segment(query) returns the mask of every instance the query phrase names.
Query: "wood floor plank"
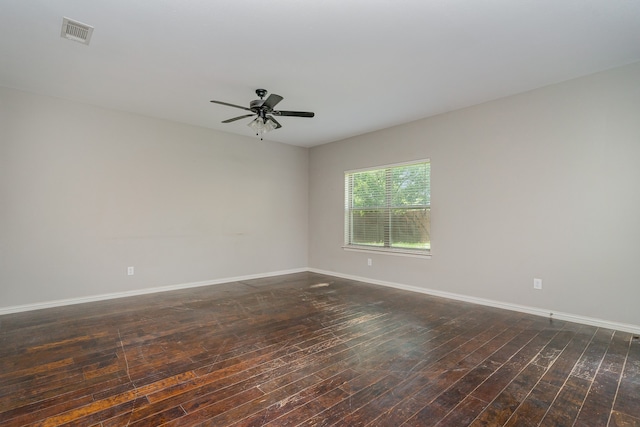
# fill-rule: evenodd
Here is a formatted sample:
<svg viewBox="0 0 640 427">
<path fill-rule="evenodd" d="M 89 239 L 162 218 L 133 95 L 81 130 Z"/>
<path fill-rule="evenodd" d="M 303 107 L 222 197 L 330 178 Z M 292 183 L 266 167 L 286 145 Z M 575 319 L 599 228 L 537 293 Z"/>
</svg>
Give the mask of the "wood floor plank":
<svg viewBox="0 0 640 427">
<path fill-rule="evenodd" d="M 614 332 L 611 340 L 606 350 L 605 354 L 594 375 L 590 389 L 586 397 L 576 421 L 579 425 L 590 426 L 602 426 L 608 423 L 614 402 L 622 372 L 622 368 L 626 359 L 631 338 L 631 334 L 619 332 Z"/>
<path fill-rule="evenodd" d="M 640 405 L 638 405 L 638 396 L 640 396 L 640 339 L 636 335 L 631 341 L 623 373 L 613 409 L 618 413 L 620 418 L 624 414 L 635 419 L 640 419 Z"/>
<path fill-rule="evenodd" d="M 357 377 L 359 374 L 354 371 L 349 369 L 327 379 L 318 382 L 312 386 L 301 390 L 297 394 L 292 394 L 262 410 L 243 419 L 233 424 L 232 427 L 249 427 L 262 426 L 277 419 L 290 412 L 305 405 L 321 396 L 339 388 L 343 384 Z M 274 393 L 277 389 L 272 390 Z"/>
<path fill-rule="evenodd" d="M 610 422 L 608 425 L 610 427 L 640 427 L 640 419 L 615 411 L 613 411 L 611 415 L 612 415 Z"/>
<path fill-rule="evenodd" d="M 394 394 L 399 394 L 402 401 L 374 421 L 371 425 L 400 425 L 411 419 L 415 420 L 414 416 L 432 401 L 457 383 L 465 372 L 457 371 L 457 361 L 451 366 L 445 358 L 425 368 L 420 378 L 412 380 L 412 387 L 408 388 L 396 387 L 397 393 L 394 389 Z M 480 356 L 477 364 L 468 375 L 480 374 L 475 377 L 478 382 L 470 381 L 468 391 L 472 391 L 489 376 L 494 372 L 507 360 L 527 343 L 536 336 L 537 332 L 526 329 L 518 332 L 515 337 L 507 334 L 510 339 L 503 340 L 497 351 L 493 346 L 486 347 L 484 352 Z M 475 352 L 470 355 L 475 358 Z"/>
<path fill-rule="evenodd" d="M 544 418 L 551 404 L 555 399 L 559 391 L 559 388 L 544 382 L 539 382 L 524 400 L 520 404 L 505 424 L 506 427 L 531 426 L 537 426 L 540 421 Z"/>
<path fill-rule="evenodd" d="M 551 404 L 541 421 L 540 426 L 548 427 L 567 426 L 573 426 L 578 413 L 589 389 L 590 382 L 584 379 L 576 377 L 569 377 Z"/>
<path fill-rule="evenodd" d="M 457 376 L 462 376 L 497 348 L 488 344 L 495 342 L 497 337 L 505 337 L 505 332 L 514 333 L 514 331 L 508 331 L 506 325 L 494 324 L 459 347 L 455 353 L 446 356 L 440 360 L 441 369 L 433 366 L 429 369 L 436 371 L 440 370 L 444 372 L 455 372 Z M 394 407 L 408 396 L 412 396 L 428 384 L 423 376 L 412 375 L 396 387 L 393 392 L 381 396 L 351 414 L 348 419 L 349 425 L 355 426 L 368 424 L 376 420 L 382 423 L 382 416 L 388 416 L 388 409 Z M 454 383 L 453 375 L 448 377 L 447 382 Z"/>
<path fill-rule="evenodd" d="M 579 359 L 595 335 L 597 328 L 580 325 L 576 329 L 574 334 L 570 341 L 557 359 L 545 374 L 541 380 L 560 389 L 568 378 Z"/>
<path fill-rule="evenodd" d="M 343 421 L 349 414 L 363 406 L 369 401 L 383 394 L 400 382 L 400 379 L 391 373 L 351 394 L 345 399 L 334 405 L 317 415 L 306 420 L 298 425 L 302 426 L 317 427 L 334 425 Z M 379 373 L 374 373 L 377 378 Z M 352 391 L 356 388 L 350 388 Z"/>
</svg>

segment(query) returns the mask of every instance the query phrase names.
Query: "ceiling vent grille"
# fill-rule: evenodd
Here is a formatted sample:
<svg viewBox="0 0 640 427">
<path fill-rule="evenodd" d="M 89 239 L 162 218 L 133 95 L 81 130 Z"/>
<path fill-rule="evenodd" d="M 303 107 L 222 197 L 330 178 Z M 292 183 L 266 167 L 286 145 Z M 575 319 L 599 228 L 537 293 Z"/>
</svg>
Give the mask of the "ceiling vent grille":
<svg viewBox="0 0 640 427">
<path fill-rule="evenodd" d="M 69 18 L 64 17 L 61 32 L 61 37 L 78 42 L 88 45 L 90 41 L 92 34 L 94 28 L 88 25 L 75 21 L 69 19 Z"/>
</svg>

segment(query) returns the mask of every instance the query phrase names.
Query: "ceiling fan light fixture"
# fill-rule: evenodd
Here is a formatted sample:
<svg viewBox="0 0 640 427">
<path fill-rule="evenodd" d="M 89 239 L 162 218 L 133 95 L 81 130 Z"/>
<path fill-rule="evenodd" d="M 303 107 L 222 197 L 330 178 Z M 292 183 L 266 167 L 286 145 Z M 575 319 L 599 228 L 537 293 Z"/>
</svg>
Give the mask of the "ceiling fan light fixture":
<svg viewBox="0 0 640 427">
<path fill-rule="evenodd" d="M 256 118 L 246 125 L 256 131 L 256 135 L 260 136 L 262 141 L 263 134 L 277 128 L 277 124 L 273 120 L 269 118 L 264 119 L 260 117 L 256 117 Z"/>
<path fill-rule="evenodd" d="M 275 122 L 272 119 L 268 118 L 269 119 L 265 120 L 264 126 L 265 132 L 268 132 L 277 128 L 277 126 Z"/>
</svg>

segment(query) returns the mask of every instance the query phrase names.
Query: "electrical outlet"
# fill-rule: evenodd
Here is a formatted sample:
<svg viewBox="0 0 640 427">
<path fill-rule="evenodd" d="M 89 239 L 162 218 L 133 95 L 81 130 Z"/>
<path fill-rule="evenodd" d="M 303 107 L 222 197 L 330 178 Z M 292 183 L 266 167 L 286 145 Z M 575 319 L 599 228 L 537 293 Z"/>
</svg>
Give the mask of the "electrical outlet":
<svg viewBox="0 0 640 427">
<path fill-rule="evenodd" d="M 127 275 L 131 276 L 134 275 L 134 268 L 135 267 L 131 266 L 127 268 Z"/>
<path fill-rule="evenodd" d="M 372 259 L 370 258 L 367 259 L 367 264 L 368 266 L 372 266 Z"/>
<path fill-rule="evenodd" d="M 534 289 L 539 290 L 543 289 L 542 288 L 542 280 L 543 279 L 535 278 L 533 280 L 533 285 Z"/>
</svg>

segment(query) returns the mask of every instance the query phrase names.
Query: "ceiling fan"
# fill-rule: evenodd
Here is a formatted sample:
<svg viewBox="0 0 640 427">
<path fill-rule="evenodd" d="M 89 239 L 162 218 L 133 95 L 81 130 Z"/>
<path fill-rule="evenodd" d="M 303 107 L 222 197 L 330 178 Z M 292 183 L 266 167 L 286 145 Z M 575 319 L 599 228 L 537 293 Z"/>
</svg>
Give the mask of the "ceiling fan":
<svg viewBox="0 0 640 427">
<path fill-rule="evenodd" d="M 284 98 L 276 94 L 271 94 L 265 99 L 263 99 L 267 92 L 265 89 L 257 89 L 256 93 L 260 99 L 251 101 L 249 107 L 245 107 L 225 102 L 215 100 L 211 100 L 210 102 L 242 109 L 251 112 L 251 114 L 247 114 L 222 121 L 222 123 L 230 123 L 245 118 L 256 116 L 255 119 L 248 124 L 260 137 L 265 133 L 275 129 L 283 127 L 273 116 L 314 117 L 315 113 L 309 112 L 274 110 L 274 107 Z"/>
</svg>

